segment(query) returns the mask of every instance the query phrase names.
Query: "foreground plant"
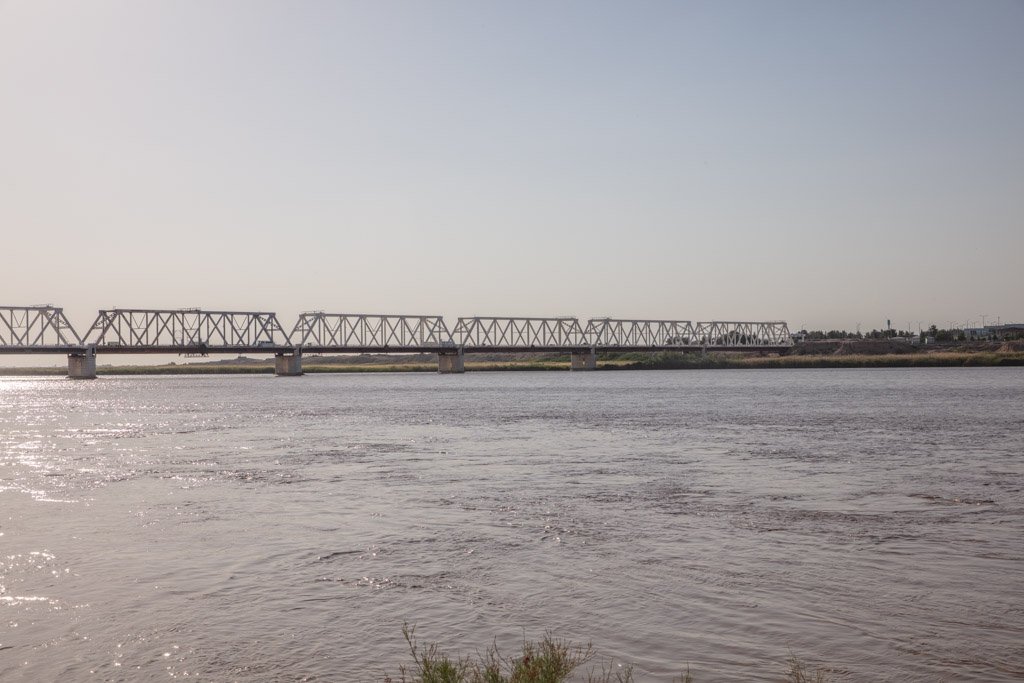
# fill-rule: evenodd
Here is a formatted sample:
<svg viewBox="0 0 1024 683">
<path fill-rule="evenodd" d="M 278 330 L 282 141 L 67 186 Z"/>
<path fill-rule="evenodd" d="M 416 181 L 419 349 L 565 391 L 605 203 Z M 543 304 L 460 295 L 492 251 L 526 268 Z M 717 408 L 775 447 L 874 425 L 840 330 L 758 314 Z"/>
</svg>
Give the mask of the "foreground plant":
<svg viewBox="0 0 1024 683">
<path fill-rule="evenodd" d="M 576 669 L 591 659 L 594 654 L 589 644 L 585 647 L 575 646 L 567 641 L 554 638 L 546 634 L 538 644 L 524 640 L 521 653 L 517 656 L 502 657 L 495 644 L 480 658 L 480 667 L 474 670 L 478 677 L 473 679 L 474 683 L 478 680 L 484 683 L 557 683 L 564 680 Z"/>
<path fill-rule="evenodd" d="M 830 683 L 831 679 L 825 670 L 818 668 L 811 672 L 805 663 L 790 652 L 790 656 L 788 662 L 790 668 L 787 678 L 787 683 Z"/>
<path fill-rule="evenodd" d="M 469 680 L 468 675 L 473 667 L 471 660 L 461 657 L 454 660 L 440 651 L 439 646 L 435 643 L 431 643 L 424 651 L 420 648 L 415 636 L 415 627 L 404 624 L 402 628 L 402 632 L 409 647 L 414 664 L 412 673 L 403 665 L 399 667 L 401 683 L 462 683 Z M 391 683 L 392 679 L 386 676 L 385 683 Z"/>
</svg>

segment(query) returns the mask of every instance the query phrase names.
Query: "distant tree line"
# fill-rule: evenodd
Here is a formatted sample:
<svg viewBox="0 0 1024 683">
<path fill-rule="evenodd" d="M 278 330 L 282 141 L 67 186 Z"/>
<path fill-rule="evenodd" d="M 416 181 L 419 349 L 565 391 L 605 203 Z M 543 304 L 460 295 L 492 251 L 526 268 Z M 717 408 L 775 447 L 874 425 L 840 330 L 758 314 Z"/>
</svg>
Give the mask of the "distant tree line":
<svg viewBox="0 0 1024 683">
<path fill-rule="evenodd" d="M 923 342 L 929 337 L 938 342 L 970 341 L 997 338 L 1003 340 L 1017 340 L 1024 339 L 1024 332 L 1002 332 L 993 336 L 982 335 L 956 328 L 941 329 L 932 323 L 928 328 L 917 333 L 911 331 L 891 329 L 882 330 L 874 329 L 869 332 L 851 332 L 844 330 L 803 330 L 797 335 L 808 341 L 837 340 L 843 340 L 847 339 L 858 340 L 869 339 L 876 340 L 898 338 L 917 338 Z"/>
<path fill-rule="evenodd" d="M 824 340 L 836 340 L 851 339 L 855 340 L 870 339 L 882 339 L 900 337 L 906 338 L 919 336 L 917 334 L 907 331 L 890 329 L 888 330 L 878 330 L 876 329 L 869 332 L 851 332 L 844 330 L 820 330 L 802 331 L 800 334 L 807 340 L 813 341 Z"/>
<path fill-rule="evenodd" d="M 801 332 L 805 339 L 812 341 L 839 339 L 861 339 L 863 336 L 855 332 L 848 332 L 845 330 L 830 330 L 826 331 L 820 330 L 810 330 L 812 331 Z"/>
</svg>

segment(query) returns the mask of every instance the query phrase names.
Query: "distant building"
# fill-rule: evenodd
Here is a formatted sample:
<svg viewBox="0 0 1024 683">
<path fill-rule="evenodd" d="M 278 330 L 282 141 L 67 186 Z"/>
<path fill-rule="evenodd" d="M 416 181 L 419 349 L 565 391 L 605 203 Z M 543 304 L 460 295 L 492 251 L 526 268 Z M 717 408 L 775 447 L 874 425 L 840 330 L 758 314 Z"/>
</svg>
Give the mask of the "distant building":
<svg viewBox="0 0 1024 683">
<path fill-rule="evenodd" d="M 1024 337 L 1024 323 L 1009 323 L 1007 324 L 989 326 L 985 329 L 991 330 L 991 334 L 995 339 L 1017 338 Z"/>
<path fill-rule="evenodd" d="M 967 339 L 992 339 L 996 340 L 1010 338 L 1015 338 L 1024 337 L 1024 323 L 1010 323 L 1003 325 L 990 325 L 982 327 L 970 328 L 965 328 L 963 332 Z"/>
</svg>

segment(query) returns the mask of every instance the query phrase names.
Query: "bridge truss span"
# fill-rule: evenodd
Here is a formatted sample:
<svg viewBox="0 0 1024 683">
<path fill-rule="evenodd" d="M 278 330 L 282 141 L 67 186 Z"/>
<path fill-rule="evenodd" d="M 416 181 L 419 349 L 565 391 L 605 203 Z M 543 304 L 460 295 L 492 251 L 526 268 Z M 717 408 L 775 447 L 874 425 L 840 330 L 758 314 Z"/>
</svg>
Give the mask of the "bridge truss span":
<svg viewBox="0 0 1024 683">
<path fill-rule="evenodd" d="M 217 352 L 265 351 L 270 353 L 292 350 L 289 339 L 277 319 L 276 314 L 267 312 L 208 311 L 198 309 L 161 310 L 157 309 L 110 309 L 100 311 L 85 338 L 99 350 L 123 353 L 171 353 L 202 354 Z"/>
<path fill-rule="evenodd" d="M 82 340 L 70 323 L 61 308 L 49 305 L 19 307 L 15 306 L 0 306 L 0 350 L 7 352 L 42 353 L 50 352 L 63 353 L 82 347 Z"/>
<path fill-rule="evenodd" d="M 694 323 L 694 333 L 697 344 L 706 347 L 723 347 L 741 349 L 746 348 L 787 347 L 792 346 L 793 342 L 789 332 L 787 323 L 780 321 L 758 322 L 735 322 L 713 321 Z"/>
<path fill-rule="evenodd" d="M 289 337 L 305 352 L 320 353 L 334 351 L 338 352 L 411 351 L 434 352 L 454 346 L 450 332 L 441 316 L 421 316 L 374 314 L 333 314 L 316 312 L 301 314 Z"/>
<path fill-rule="evenodd" d="M 792 343 L 786 322 L 702 322 L 655 320 L 634 320 L 599 318 L 589 320 L 586 333 L 597 350 L 687 350 L 700 349 L 733 350 L 775 348 L 789 347 Z"/>
<path fill-rule="evenodd" d="M 586 333 L 595 348 L 602 349 L 616 348 L 621 349 L 655 349 L 660 348 L 693 347 L 695 337 L 693 324 L 689 321 L 649 320 L 634 320 L 602 318 L 588 320 Z"/>
<path fill-rule="evenodd" d="M 469 317 L 459 318 L 452 334 L 453 341 L 465 350 L 494 351 L 564 350 L 583 349 L 591 346 L 586 333 L 576 317 L 534 318 Z"/>
</svg>

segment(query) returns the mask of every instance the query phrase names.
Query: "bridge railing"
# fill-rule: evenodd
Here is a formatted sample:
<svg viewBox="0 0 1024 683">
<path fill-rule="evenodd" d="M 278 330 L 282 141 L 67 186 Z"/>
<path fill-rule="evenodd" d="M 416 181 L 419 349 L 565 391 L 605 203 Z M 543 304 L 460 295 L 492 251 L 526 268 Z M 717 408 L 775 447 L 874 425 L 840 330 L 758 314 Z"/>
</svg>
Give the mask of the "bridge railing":
<svg viewBox="0 0 1024 683">
<path fill-rule="evenodd" d="M 313 312 L 301 314 L 290 336 L 292 341 L 303 348 L 338 349 L 418 349 L 435 349 L 446 346 L 453 346 L 451 334 L 441 316 L 422 316 L 371 314 L 332 314 L 320 312 Z"/>
<path fill-rule="evenodd" d="M 110 309 L 101 310 L 86 336 L 86 340 L 105 350 L 182 349 L 186 350 L 221 349 L 229 350 L 267 347 L 290 346 L 290 341 L 273 312 L 206 311 L 199 309 L 162 310 L 154 309 Z"/>
<path fill-rule="evenodd" d="M 587 335 L 576 317 L 532 318 L 469 317 L 459 318 L 452 334 L 453 341 L 460 346 L 491 349 L 526 350 L 533 348 L 564 348 L 569 349 L 590 347 Z"/>
<path fill-rule="evenodd" d="M 0 348 L 13 349 L 31 349 L 64 348 L 82 345 L 82 340 L 70 323 L 61 308 L 50 305 L 20 307 L 14 306 L 0 306 Z"/>
</svg>

